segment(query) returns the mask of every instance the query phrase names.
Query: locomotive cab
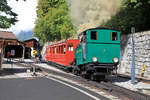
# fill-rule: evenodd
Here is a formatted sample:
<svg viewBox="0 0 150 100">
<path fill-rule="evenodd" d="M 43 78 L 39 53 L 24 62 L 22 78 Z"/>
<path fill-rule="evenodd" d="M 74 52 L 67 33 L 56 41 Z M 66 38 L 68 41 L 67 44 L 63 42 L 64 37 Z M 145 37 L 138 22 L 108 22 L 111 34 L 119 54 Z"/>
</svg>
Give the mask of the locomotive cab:
<svg viewBox="0 0 150 100">
<path fill-rule="evenodd" d="M 117 65 L 119 64 L 120 60 L 120 32 L 116 30 L 103 28 L 92 28 L 94 29 L 89 29 L 83 32 L 79 35 L 80 42 L 78 46 L 75 51 L 75 56 L 76 64 L 75 73 L 77 68 L 79 72 L 77 73 L 81 73 L 83 75 L 87 75 L 91 77 L 93 79 L 97 77 L 98 77 L 99 80 L 102 76 L 103 79 L 104 77 L 112 72 L 117 69 Z"/>
</svg>

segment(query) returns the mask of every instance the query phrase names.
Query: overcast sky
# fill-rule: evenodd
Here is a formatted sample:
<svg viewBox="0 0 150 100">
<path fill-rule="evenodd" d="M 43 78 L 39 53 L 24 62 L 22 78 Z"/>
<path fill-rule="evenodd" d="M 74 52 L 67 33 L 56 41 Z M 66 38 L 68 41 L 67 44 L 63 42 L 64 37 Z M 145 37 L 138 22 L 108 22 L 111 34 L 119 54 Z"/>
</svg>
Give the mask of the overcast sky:
<svg viewBox="0 0 150 100">
<path fill-rule="evenodd" d="M 12 9 L 14 12 L 18 14 L 18 17 L 17 17 L 19 21 L 9 29 L 9 31 L 13 31 L 15 33 L 13 34 L 18 34 L 19 32 L 23 30 L 24 31 L 32 30 L 34 28 L 35 24 L 34 25 L 36 18 L 36 8 L 38 1 L 39 0 L 28 0 L 24 1 L 22 0 L 15 1 L 17 0 L 7 0 L 9 5 Z"/>
</svg>

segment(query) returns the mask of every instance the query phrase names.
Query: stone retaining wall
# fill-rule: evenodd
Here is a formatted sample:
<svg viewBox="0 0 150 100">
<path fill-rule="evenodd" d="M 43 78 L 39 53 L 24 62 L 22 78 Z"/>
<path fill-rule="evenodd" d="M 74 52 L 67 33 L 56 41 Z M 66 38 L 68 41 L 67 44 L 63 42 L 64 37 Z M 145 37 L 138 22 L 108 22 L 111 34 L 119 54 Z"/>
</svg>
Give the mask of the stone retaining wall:
<svg viewBox="0 0 150 100">
<path fill-rule="evenodd" d="M 135 73 L 137 76 L 141 76 L 143 65 L 144 67 L 144 63 L 146 65 L 146 69 L 145 72 L 144 77 L 146 77 L 150 78 L 150 31 L 144 31 L 146 32 L 142 32 L 133 34 L 134 39 L 135 43 Z M 128 73 L 130 74 L 131 73 L 132 61 L 132 38 L 131 40 L 132 35 L 131 34 L 129 35 L 125 35 L 121 36 L 121 61 L 120 65 L 118 69 L 119 72 Z"/>
</svg>

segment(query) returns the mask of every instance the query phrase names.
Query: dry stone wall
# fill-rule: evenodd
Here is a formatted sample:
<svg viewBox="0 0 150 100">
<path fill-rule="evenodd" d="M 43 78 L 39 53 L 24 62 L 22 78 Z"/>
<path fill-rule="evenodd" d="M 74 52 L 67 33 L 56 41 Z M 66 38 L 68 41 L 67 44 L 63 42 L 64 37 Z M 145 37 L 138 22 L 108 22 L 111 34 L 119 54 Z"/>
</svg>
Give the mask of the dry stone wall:
<svg viewBox="0 0 150 100">
<path fill-rule="evenodd" d="M 52 43 L 50 42 L 46 42 L 43 47 L 41 53 L 43 61 L 44 60 L 47 60 L 45 59 L 46 53 L 46 47 Z"/>
<path fill-rule="evenodd" d="M 150 31 L 144 31 L 146 32 L 135 33 L 133 34 L 135 45 L 135 73 L 137 76 L 141 76 L 142 70 L 144 65 L 146 65 L 146 69 L 144 75 L 144 77 L 146 77 L 150 78 Z M 119 72 L 125 73 L 129 73 L 129 74 L 131 73 L 132 61 L 132 36 L 131 34 L 129 35 L 125 35 L 121 36 L 121 61 L 120 65 L 118 69 Z"/>
</svg>

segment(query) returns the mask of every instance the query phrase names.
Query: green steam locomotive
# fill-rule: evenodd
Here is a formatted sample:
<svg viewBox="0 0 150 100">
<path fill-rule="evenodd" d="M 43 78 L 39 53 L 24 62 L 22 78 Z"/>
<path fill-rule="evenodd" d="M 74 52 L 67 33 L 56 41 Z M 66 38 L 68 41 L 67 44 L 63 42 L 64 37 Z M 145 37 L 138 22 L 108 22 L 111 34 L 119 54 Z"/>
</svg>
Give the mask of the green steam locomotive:
<svg viewBox="0 0 150 100">
<path fill-rule="evenodd" d="M 120 32 L 116 30 L 107 28 L 103 28 L 99 27 L 97 28 L 93 28 L 83 31 L 85 32 L 80 33 L 78 37 L 80 41 L 80 42 L 75 50 L 75 57 L 73 63 L 72 62 L 73 68 L 73 73 L 77 75 L 81 75 L 84 77 L 89 78 L 92 80 L 103 80 L 107 74 L 108 75 L 109 75 L 115 72 L 117 72 L 117 65 L 119 64 L 120 60 Z"/>
</svg>

